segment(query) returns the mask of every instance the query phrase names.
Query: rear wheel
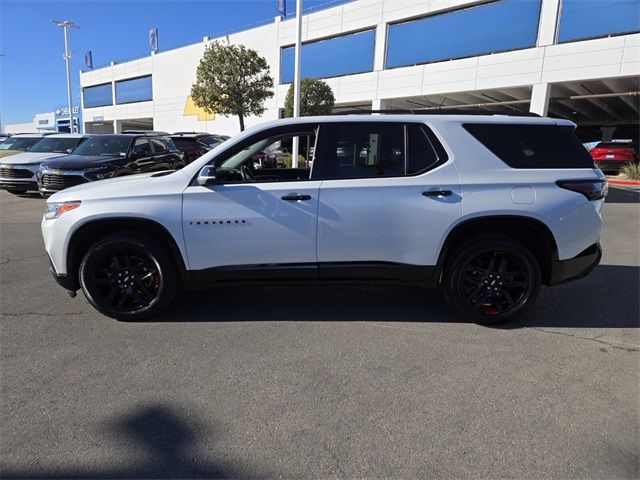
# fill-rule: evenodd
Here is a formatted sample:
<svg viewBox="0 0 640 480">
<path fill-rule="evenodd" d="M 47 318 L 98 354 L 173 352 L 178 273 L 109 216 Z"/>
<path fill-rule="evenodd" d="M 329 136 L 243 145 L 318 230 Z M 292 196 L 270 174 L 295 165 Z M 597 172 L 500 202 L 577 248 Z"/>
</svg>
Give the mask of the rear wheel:
<svg viewBox="0 0 640 480">
<path fill-rule="evenodd" d="M 102 238 L 89 248 L 80 265 L 80 284 L 87 299 L 100 312 L 113 318 L 132 321 L 147 318 L 157 314 L 167 307 L 175 295 L 177 287 L 175 262 L 165 247 L 150 237 L 119 233 Z"/>
<path fill-rule="evenodd" d="M 478 323 L 494 323 L 512 320 L 525 313 L 536 300 L 540 287 L 540 268 L 535 258 L 528 249 L 518 242 L 508 237 L 476 238 L 455 252 L 445 266 L 443 288 L 446 300 L 453 309 L 467 318 Z"/>
</svg>

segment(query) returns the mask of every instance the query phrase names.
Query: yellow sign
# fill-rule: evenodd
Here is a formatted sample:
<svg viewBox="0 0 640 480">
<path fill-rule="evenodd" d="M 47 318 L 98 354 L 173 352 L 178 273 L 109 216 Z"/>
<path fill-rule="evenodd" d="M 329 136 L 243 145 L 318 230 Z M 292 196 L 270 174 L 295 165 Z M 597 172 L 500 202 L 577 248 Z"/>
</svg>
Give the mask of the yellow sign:
<svg viewBox="0 0 640 480">
<path fill-rule="evenodd" d="M 211 114 L 206 112 L 203 108 L 196 106 L 191 96 L 188 96 L 183 113 L 183 116 L 193 115 L 197 115 L 199 121 L 208 121 L 215 120 L 215 114 Z"/>
</svg>

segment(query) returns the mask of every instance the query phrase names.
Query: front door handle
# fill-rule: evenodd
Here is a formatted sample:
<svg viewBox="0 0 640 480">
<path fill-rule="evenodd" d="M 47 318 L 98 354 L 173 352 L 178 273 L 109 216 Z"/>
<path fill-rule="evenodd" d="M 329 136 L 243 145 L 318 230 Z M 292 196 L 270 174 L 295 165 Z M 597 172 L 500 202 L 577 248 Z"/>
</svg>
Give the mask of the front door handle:
<svg viewBox="0 0 640 480">
<path fill-rule="evenodd" d="M 293 201 L 310 200 L 312 196 L 304 194 L 302 195 L 299 194 L 294 193 L 286 195 L 285 195 L 281 197 L 283 199 L 281 200 L 289 201 Z"/>
<path fill-rule="evenodd" d="M 426 191 L 422 192 L 422 195 L 428 197 L 450 196 L 454 193 L 450 190 L 434 190 L 432 191 Z"/>
</svg>

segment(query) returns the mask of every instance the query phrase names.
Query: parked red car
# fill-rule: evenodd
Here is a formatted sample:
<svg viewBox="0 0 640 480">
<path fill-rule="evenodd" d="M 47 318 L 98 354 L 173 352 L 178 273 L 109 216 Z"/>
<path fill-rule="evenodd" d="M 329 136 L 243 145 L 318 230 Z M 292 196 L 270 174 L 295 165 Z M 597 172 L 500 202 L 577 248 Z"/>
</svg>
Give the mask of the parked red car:
<svg viewBox="0 0 640 480">
<path fill-rule="evenodd" d="M 622 167 L 627 164 L 638 162 L 638 156 L 637 149 L 633 143 L 629 142 L 617 142 L 602 142 L 595 146 L 590 152 L 592 158 L 596 166 L 606 173 L 619 173 Z"/>
</svg>

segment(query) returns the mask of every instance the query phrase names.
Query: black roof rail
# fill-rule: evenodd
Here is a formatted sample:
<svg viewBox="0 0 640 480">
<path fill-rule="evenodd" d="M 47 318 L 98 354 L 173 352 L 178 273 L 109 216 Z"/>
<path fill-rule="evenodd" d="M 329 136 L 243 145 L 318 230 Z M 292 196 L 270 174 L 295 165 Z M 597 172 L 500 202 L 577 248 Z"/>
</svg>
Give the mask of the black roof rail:
<svg viewBox="0 0 640 480">
<path fill-rule="evenodd" d="M 361 115 L 376 114 L 394 114 L 417 115 L 496 115 L 511 116 L 534 117 L 541 117 L 538 114 L 527 111 L 484 109 L 442 108 L 434 108 L 432 109 L 396 109 L 374 110 L 347 110 L 338 112 L 334 112 L 330 115 L 346 115 L 357 114 Z"/>
</svg>

